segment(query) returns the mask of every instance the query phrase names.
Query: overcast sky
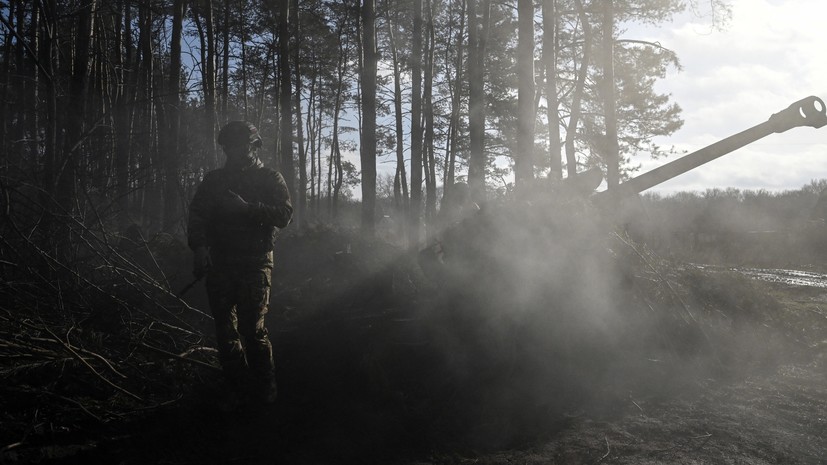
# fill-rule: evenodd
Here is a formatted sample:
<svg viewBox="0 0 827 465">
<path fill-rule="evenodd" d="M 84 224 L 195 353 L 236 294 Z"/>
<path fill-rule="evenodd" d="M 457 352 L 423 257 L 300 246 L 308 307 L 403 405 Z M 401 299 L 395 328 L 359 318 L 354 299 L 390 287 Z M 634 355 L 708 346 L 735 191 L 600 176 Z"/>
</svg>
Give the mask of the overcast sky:
<svg viewBox="0 0 827 465">
<path fill-rule="evenodd" d="M 708 19 L 684 15 L 665 27 L 629 30 L 624 37 L 657 41 L 676 52 L 684 69 L 680 71 L 673 70 L 657 85 L 660 91 L 672 94 L 673 98 L 683 109 L 684 127 L 670 138 L 658 141 L 663 145 L 670 145 L 691 152 L 767 120 L 770 115 L 783 109 L 799 99 L 812 95 L 827 99 L 827 35 L 824 28 L 827 6 L 825 0 L 733 0 L 732 20 L 724 31 L 711 30 Z M 803 127 L 767 137 L 652 189 L 664 193 L 686 190 L 702 191 L 711 188 L 765 189 L 775 191 L 800 188 L 814 179 L 827 178 L 827 126 L 820 129 Z M 642 173 L 677 157 L 657 160 L 640 158 L 633 161 L 643 164 Z"/>
</svg>

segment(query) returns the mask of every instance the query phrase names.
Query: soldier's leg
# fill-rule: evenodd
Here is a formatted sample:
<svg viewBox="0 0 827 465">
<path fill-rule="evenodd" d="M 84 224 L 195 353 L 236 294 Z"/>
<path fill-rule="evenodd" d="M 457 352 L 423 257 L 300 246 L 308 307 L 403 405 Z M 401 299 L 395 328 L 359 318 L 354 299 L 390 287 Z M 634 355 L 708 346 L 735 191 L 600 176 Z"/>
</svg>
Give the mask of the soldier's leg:
<svg viewBox="0 0 827 465">
<path fill-rule="evenodd" d="M 215 270 L 208 273 L 206 286 L 208 298 L 215 325 L 216 342 L 219 355 L 219 359 L 226 376 L 231 380 L 238 380 L 243 377 L 247 367 L 247 363 L 238 330 L 237 312 L 236 305 L 238 294 L 238 281 L 231 273 Z"/>
<path fill-rule="evenodd" d="M 274 365 L 271 344 L 265 324 L 265 317 L 268 311 L 270 288 L 271 270 L 266 268 L 246 275 L 241 279 L 245 280 L 240 289 L 238 307 L 238 327 L 245 344 L 247 359 L 252 379 L 254 393 L 261 396 L 270 401 L 274 400 L 275 392 Z"/>
</svg>

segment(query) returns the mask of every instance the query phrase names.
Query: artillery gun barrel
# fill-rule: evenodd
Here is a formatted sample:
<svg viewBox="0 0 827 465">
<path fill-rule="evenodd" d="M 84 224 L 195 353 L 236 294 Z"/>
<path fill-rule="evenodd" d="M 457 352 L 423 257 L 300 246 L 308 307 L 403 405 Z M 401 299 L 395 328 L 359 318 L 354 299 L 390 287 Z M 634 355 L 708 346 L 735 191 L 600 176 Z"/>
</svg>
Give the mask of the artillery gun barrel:
<svg viewBox="0 0 827 465">
<path fill-rule="evenodd" d="M 601 197 L 608 196 L 615 198 L 622 198 L 639 193 L 722 156 L 771 134 L 784 132 L 794 127 L 807 126 L 818 128 L 827 125 L 827 108 L 821 99 L 813 95 L 793 103 L 787 108 L 771 116 L 769 120 L 689 154 L 629 180 L 614 188 L 598 193 Z"/>
</svg>

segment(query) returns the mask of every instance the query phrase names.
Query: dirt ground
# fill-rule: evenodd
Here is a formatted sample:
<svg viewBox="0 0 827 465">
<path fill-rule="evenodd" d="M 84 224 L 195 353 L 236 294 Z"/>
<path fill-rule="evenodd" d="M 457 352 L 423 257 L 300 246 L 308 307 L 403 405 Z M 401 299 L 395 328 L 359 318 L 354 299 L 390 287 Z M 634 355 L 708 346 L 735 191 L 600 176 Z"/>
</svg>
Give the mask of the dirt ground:
<svg viewBox="0 0 827 465">
<path fill-rule="evenodd" d="M 779 366 L 775 373 L 757 374 L 733 383 L 704 380 L 694 390 L 671 399 L 628 399 L 627 405 L 619 405 L 613 415 L 592 415 L 586 412 L 573 417 L 565 428 L 537 444 L 525 448 L 466 457 L 460 462 L 470 461 L 483 464 L 517 463 L 532 464 L 580 464 L 603 463 L 639 464 L 681 463 L 686 464 L 819 464 L 827 462 L 827 397 L 825 391 L 824 359 L 806 364 L 790 364 Z M 417 463 L 452 463 L 440 459 Z"/>
<path fill-rule="evenodd" d="M 392 463 L 409 465 L 440 464 L 585 464 L 608 463 L 633 464 L 827 464 L 827 296 L 823 289 L 774 284 L 768 289 L 780 303 L 785 314 L 776 316 L 792 345 L 785 356 L 751 365 L 739 373 L 704 377 L 680 376 L 666 389 L 648 386 L 646 380 L 608 384 L 586 398 L 570 396 L 554 408 L 538 405 L 535 420 L 470 416 L 459 421 L 433 421 L 443 407 L 449 416 L 467 410 L 461 399 L 438 405 L 416 405 L 417 396 L 407 392 L 409 399 L 400 399 L 382 389 L 366 390 L 365 365 L 372 363 L 362 355 L 374 349 L 377 327 L 387 334 L 388 324 L 401 324 L 399 309 L 382 316 L 354 316 L 311 328 L 284 328 L 276 350 L 293 355 L 279 362 L 281 372 L 300 371 L 302 375 L 282 385 L 279 402 L 273 408 L 224 412 L 208 382 L 188 400 L 143 419 L 101 429 L 93 440 L 41 444 L 40 456 L 31 463 L 111 463 L 115 464 L 260 463 Z M 404 371 L 418 374 L 432 362 L 413 342 L 395 355 L 410 364 Z M 4 454 L 1 463 L 23 463 L 27 455 Z M 347 334 L 352 343 L 343 344 L 336 334 Z M 472 403 L 485 397 L 471 392 Z"/>
<path fill-rule="evenodd" d="M 306 257 L 311 249 L 331 260 L 320 274 L 318 264 L 282 256 L 283 262 L 305 267 L 274 277 L 274 303 L 269 324 L 277 358 L 279 398 L 274 406 L 230 409 L 222 399 L 219 373 L 205 369 L 181 388 L 182 396 L 167 406 L 102 425 L 85 425 L 61 434 L 32 435 L 22 444 L 9 444 L 0 453 L 0 464 L 305 464 L 372 463 L 410 465 L 439 464 L 661 464 L 827 464 L 827 289 L 778 279 L 704 278 L 688 283 L 698 294 L 717 302 L 724 331 L 705 335 L 715 357 L 660 358 L 613 354 L 610 345 L 582 359 L 555 350 L 556 358 L 534 360 L 536 329 L 498 320 L 492 324 L 512 328 L 504 343 L 471 336 L 447 357 L 444 344 L 437 350 L 434 337 L 457 323 L 448 316 L 434 319 L 426 299 L 437 299 L 411 282 L 398 282 L 394 272 L 367 273 L 368 280 L 346 272 L 357 268 L 345 244 L 321 243 L 293 244 L 293 255 Z M 455 359 L 457 352 L 468 358 L 458 370 Z M 706 277 L 730 271 L 706 270 Z M 553 365 L 547 373 L 537 367 Z M 335 303 L 323 296 L 337 295 Z"/>
<path fill-rule="evenodd" d="M 571 416 L 565 426 L 537 443 L 524 448 L 465 457 L 459 461 L 485 464 L 513 463 L 536 464 L 556 463 L 565 464 L 615 463 L 626 464 L 656 464 L 661 463 L 706 464 L 827 464 L 827 293 L 817 287 L 803 287 L 780 283 L 772 286 L 770 292 L 778 299 L 785 314 L 776 316 L 778 320 L 786 320 L 795 336 L 793 342 L 799 350 L 797 360 L 779 359 L 761 368 L 729 379 L 699 379 L 678 393 L 664 397 L 638 398 L 631 392 L 626 402 L 617 403 L 609 414 L 590 412 L 588 408 Z M 451 463 L 447 460 L 431 460 L 420 463 Z"/>
</svg>

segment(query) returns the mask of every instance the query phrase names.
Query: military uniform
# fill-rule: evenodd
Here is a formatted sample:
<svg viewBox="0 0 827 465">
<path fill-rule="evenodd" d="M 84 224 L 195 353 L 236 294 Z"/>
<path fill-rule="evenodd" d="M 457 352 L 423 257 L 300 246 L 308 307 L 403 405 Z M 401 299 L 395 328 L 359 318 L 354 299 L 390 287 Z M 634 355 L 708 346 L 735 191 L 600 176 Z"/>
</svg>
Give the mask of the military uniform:
<svg viewBox="0 0 827 465">
<path fill-rule="evenodd" d="M 208 299 L 215 322 L 216 337 L 221 364 L 231 385 L 271 401 L 275 394 L 272 350 L 264 320 L 268 308 L 273 260 L 273 246 L 278 229 L 289 225 L 293 211 L 287 186 L 281 174 L 263 166 L 257 158 L 251 157 L 242 161 L 228 159 L 226 167 L 208 173 L 197 190 L 190 207 L 188 244 L 193 251 L 209 249 L 209 267 L 205 270 Z"/>
</svg>

